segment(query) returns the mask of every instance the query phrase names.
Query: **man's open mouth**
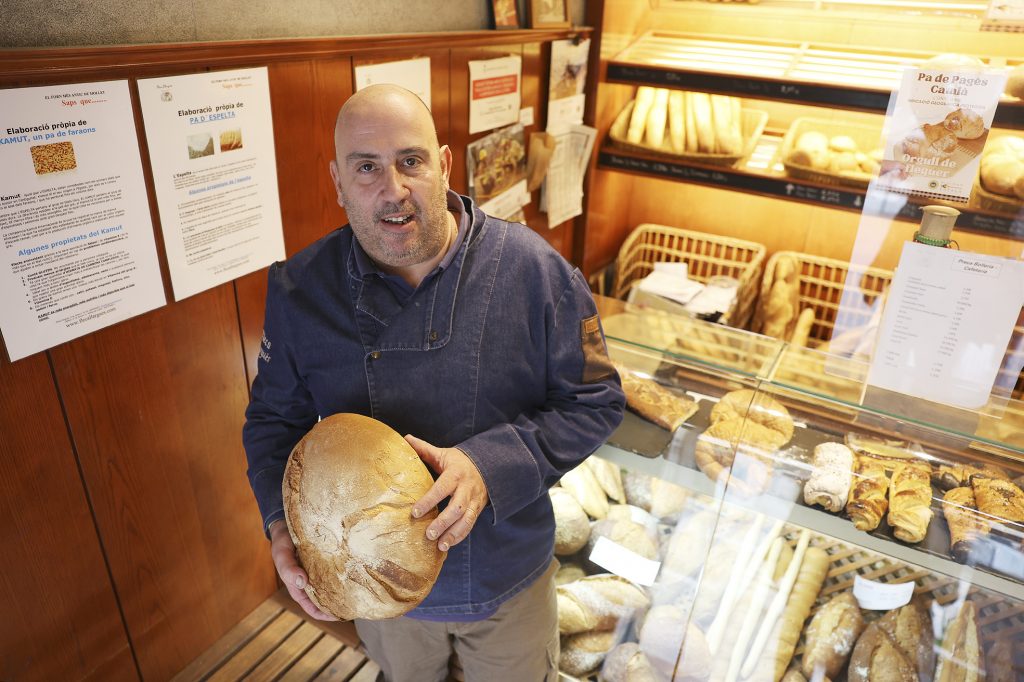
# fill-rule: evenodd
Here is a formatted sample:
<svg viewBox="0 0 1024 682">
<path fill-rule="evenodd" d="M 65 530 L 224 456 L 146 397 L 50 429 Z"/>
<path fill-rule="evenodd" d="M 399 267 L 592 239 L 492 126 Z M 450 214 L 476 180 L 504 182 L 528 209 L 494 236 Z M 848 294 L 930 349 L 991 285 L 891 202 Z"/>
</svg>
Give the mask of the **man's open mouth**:
<svg viewBox="0 0 1024 682">
<path fill-rule="evenodd" d="M 397 225 L 403 225 L 409 222 L 414 219 L 414 214 L 409 214 L 404 216 L 400 216 L 386 217 L 382 218 L 382 221 L 390 224 Z"/>
</svg>

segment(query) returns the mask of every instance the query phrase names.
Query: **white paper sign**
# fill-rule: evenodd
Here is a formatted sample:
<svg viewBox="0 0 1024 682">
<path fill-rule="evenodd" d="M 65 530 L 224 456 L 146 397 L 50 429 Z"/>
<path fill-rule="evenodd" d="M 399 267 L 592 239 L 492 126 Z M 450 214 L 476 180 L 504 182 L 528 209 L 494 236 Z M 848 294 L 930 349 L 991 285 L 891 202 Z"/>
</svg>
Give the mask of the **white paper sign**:
<svg viewBox="0 0 1024 682">
<path fill-rule="evenodd" d="M 430 61 L 428 57 L 369 65 L 355 66 L 355 83 L 357 91 L 370 85 L 386 83 L 400 86 L 415 93 L 426 105 L 430 110 L 431 106 L 431 84 Z"/>
<path fill-rule="evenodd" d="M 602 536 L 598 539 L 588 559 L 594 563 L 606 569 L 612 573 L 639 585 L 648 586 L 653 585 L 660 567 L 660 562 L 648 559 Z"/>
<path fill-rule="evenodd" d="M 161 306 L 165 301 L 127 80 L 0 90 L 0 235 L 3 241 L 0 268 L 0 326 L 12 361 Z"/>
<path fill-rule="evenodd" d="M 1024 300 L 1024 262 L 907 242 L 904 246 L 883 314 L 867 381 L 871 385 L 953 406 L 977 409 L 987 402 Z"/>
<path fill-rule="evenodd" d="M 499 127 L 516 123 L 520 115 L 521 97 L 521 59 L 518 55 L 493 59 L 469 62 L 469 133 L 473 134 Z"/>
<path fill-rule="evenodd" d="M 902 607 L 911 602 L 914 593 L 915 585 L 914 581 L 892 584 L 878 582 L 865 579 L 858 575 L 854 580 L 853 594 L 860 607 L 867 610 L 890 610 Z"/>
<path fill-rule="evenodd" d="M 878 186 L 901 193 L 962 202 L 968 202 L 977 173 L 981 156 L 1006 79 L 1005 71 L 964 67 L 944 68 L 940 67 L 918 68 L 905 69 L 899 90 L 894 91 L 886 121 L 886 139 Z"/>
<path fill-rule="evenodd" d="M 541 209 L 548 214 L 548 228 L 553 228 L 574 217 L 582 214 L 583 188 L 583 180 L 590 158 L 596 136 L 596 129 L 582 125 L 574 125 L 565 133 L 557 137 L 557 142 L 542 189 Z"/>
<path fill-rule="evenodd" d="M 175 298 L 179 300 L 259 269 L 285 257 L 278 189 L 268 81 L 266 67 L 138 80 L 139 90 L 165 244 Z"/>
<path fill-rule="evenodd" d="M 551 42 L 551 64 L 549 78 L 549 88 L 547 126 L 547 132 L 556 135 L 565 133 L 571 126 L 583 123 L 585 100 L 584 90 L 586 78 L 590 44 L 590 39 L 585 39 L 575 43 L 571 40 L 557 40 Z"/>
</svg>

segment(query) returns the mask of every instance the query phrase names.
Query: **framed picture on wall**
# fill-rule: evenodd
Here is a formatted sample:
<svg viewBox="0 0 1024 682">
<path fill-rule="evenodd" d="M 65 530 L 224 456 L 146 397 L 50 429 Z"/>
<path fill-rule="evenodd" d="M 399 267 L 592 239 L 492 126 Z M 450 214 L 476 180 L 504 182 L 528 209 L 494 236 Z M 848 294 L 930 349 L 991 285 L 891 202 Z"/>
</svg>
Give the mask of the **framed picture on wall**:
<svg viewBox="0 0 1024 682">
<path fill-rule="evenodd" d="M 530 28 L 537 28 L 568 27 L 571 25 L 567 0 L 530 0 Z"/>
<path fill-rule="evenodd" d="M 517 0 L 491 0 L 491 4 L 494 20 L 494 27 L 497 29 L 516 29 L 520 28 Z"/>
</svg>

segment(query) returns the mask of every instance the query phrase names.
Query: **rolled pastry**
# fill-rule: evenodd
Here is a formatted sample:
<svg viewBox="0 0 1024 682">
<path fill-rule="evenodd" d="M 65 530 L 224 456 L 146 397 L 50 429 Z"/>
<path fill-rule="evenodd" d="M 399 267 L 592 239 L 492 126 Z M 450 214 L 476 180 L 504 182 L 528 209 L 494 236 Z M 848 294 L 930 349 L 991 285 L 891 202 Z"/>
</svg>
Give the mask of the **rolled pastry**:
<svg viewBox="0 0 1024 682">
<path fill-rule="evenodd" d="M 858 530 L 873 531 L 880 523 L 888 508 L 887 494 L 889 483 L 882 463 L 868 456 L 856 456 L 853 482 L 850 497 L 846 507 L 846 512 Z"/>
<path fill-rule="evenodd" d="M 804 499 L 806 503 L 812 505 L 816 504 L 832 512 L 840 512 L 845 506 L 848 498 L 853 476 L 853 452 L 841 443 L 822 443 L 815 447 L 813 464 L 814 468 L 811 476 L 804 486 Z"/>
<path fill-rule="evenodd" d="M 890 507 L 887 520 L 892 527 L 896 538 L 909 543 L 916 543 L 923 540 L 933 513 L 930 506 L 931 502 L 930 470 L 916 464 L 907 464 L 897 468 L 894 472 L 890 488 Z"/>
<path fill-rule="evenodd" d="M 987 534 L 989 530 L 989 525 L 976 509 L 976 503 L 973 489 L 967 486 L 953 488 L 946 492 L 943 498 L 942 507 L 950 533 L 950 543 L 952 558 L 961 563 L 966 563 L 969 557 L 973 545 L 977 537 Z"/>
</svg>

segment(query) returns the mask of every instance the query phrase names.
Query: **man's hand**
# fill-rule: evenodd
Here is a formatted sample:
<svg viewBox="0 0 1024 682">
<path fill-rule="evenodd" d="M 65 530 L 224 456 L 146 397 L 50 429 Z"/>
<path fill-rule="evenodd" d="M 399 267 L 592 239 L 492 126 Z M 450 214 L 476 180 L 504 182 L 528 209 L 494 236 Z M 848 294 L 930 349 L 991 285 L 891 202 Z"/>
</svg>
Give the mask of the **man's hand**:
<svg viewBox="0 0 1024 682">
<path fill-rule="evenodd" d="M 277 520 L 270 525 L 271 545 L 272 556 L 277 572 L 291 596 L 307 614 L 316 619 L 327 621 L 335 621 L 339 619 L 322 611 L 313 603 L 303 589 L 308 581 L 308 577 L 304 570 L 297 564 L 295 547 L 288 532 L 286 524 L 283 520 Z"/>
<path fill-rule="evenodd" d="M 421 458 L 439 477 L 428 492 L 413 505 L 413 516 L 418 518 L 447 497 L 451 497 L 448 505 L 428 527 L 426 535 L 431 540 L 438 539 L 438 550 L 445 551 L 466 538 L 489 499 L 486 487 L 478 469 L 469 457 L 458 448 L 439 448 L 408 434 L 404 437 Z"/>
</svg>

